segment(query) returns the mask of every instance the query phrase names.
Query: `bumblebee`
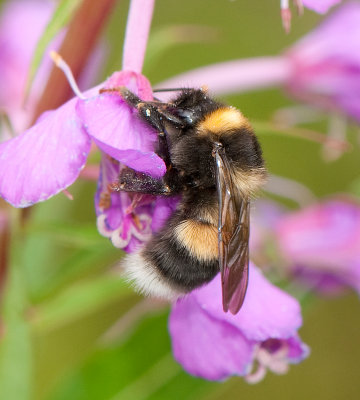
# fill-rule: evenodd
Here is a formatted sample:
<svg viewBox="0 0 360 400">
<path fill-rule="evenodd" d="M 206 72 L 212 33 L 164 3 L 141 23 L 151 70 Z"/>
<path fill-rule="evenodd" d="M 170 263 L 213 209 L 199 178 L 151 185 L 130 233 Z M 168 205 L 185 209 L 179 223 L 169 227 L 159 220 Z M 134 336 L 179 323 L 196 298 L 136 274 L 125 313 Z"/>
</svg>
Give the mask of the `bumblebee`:
<svg viewBox="0 0 360 400">
<path fill-rule="evenodd" d="M 177 97 L 168 103 L 158 101 L 144 102 L 125 87 L 114 88 L 130 106 L 136 108 L 140 118 L 158 132 L 157 154 L 165 161 L 167 171 L 161 180 L 125 167 L 111 189 L 160 196 L 182 196 L 177 209 L 162 228 L 137 252 L 125 257 L 121 264 L 127 277 L 133 282 L 136 289 L 146 294 L 171 299 L 175 299 L 212 280 L 220 270 L 221 275 L 224 310 L 236 314 L 243 304 L 248 282 L 249 260 L 249 214 L 250 200 L 265 182 L 267 176 L 260 145 L 249 122 L 238 109 L 214 100 L 204 89 L 180 89 Z"/>
</svg>

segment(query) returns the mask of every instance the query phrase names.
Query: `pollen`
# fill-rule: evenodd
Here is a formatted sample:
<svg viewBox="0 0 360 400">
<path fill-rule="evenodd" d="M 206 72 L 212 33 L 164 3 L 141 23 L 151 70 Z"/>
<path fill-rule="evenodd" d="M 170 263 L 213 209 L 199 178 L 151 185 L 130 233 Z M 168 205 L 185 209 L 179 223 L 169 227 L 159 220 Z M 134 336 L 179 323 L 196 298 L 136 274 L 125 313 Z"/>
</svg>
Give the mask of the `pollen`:
<svg viewBox="0 0 360 400">
<path fill-rule="evenodd" d="M 111 197 L 110 193 L 106 192 L 102 192 L 100 195 L 99 206 L 100 209 L 105 210 L 109 209 L 111 206 Z"/>
</svg>

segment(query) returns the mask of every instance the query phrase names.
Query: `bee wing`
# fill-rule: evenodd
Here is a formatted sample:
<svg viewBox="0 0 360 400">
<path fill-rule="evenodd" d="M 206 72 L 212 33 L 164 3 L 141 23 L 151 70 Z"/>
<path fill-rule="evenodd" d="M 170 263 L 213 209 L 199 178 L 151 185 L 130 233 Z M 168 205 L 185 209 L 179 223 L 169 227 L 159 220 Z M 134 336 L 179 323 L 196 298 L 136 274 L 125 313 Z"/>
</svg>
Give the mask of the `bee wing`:
<svg viewBox="0 0 360 400">
<path fill-rule="evenodd" d="M 219 205 L 218 234 L 219 262 L 222 280 L 223 308 L 226 313 L 229 309 L 231 313 L 236 314 L 243 304 L 248 282 L 249 260 L 249 200 L 241 197 L 237 190 L 234 191 L 233 183 L 231 177 L 229 163 L 223 149 L 215 149 L 216 173 L 217 190 Z"/>
</svg>

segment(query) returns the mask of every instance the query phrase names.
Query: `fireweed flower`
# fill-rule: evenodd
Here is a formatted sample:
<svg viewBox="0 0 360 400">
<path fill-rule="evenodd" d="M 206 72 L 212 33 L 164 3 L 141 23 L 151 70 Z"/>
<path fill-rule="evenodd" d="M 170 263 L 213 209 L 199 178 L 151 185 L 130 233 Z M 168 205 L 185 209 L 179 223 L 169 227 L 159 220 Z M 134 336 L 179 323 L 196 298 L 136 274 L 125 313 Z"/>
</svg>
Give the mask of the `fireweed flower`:
<svg viewBox="0 0 360 400">
<path fill-rule="evenodd" d="M 195 290 L 185 297 L 179 300 L 173 306 L 169 321 L 169 327 L 174 357 L 190 374 L 210 380 L 222 380 L 233 375 L 243 376 L 248 382 L 255 383 L 262 379 L 268 369 L 279 374 L 287 373 L 289 363 L 297 363 L 303 360 L 309 353 L 308 347 L 302 342 L 297 333 L 302 322 L 299 304 L 296 300 L 267 281 L 259 270 L 251 263 L 248 291 L 242 308 L 237 315 L 223 312 L 221 301 L 221 284 L 219 275 L 207 285 Z"/>
<path fill-rule="evenodd" d="M 159 84 L 159 88 L 168 87 L 177 87 L 181 85 L 191 87 L 200 87 L 205 81 L 211 92 L 217 95 L 222 94 L 237 93 L 254 89 L 283 86 L 290 95 L 331 112 L 336 111 L 342 113 L 360 121 L 360 57 L 358 49 L 360 48 L 360 4 L 356 2 L 349 2 L 340 7 L 317 28 L 302 39 L 282 55 L 277 57 L 263 57 L 251 59 L 237 60 L 203 67 L 177 76 Z"/>
<path fill-rule="evenodd" d="M 56 110 L 44 113 L 35 125 L 20 135 L 11 140 L 0 144 L 0 192 L 4 199 L 17 207 L 25 207 L 48 198 L 70 185 L 77 177 L 86 160 L 90 147 L 90 139 L 94 140 L 99 147 L 112 157 L 121 161 L 125 160 L 129 166 L 136 167 L 137 156 L 142 162 L 138 169 L 156 176 L 161 176 L 165 170 L 164 162 L 151 150 L 148 151 L 150 144 L 156 137 L 155 132 L 151 132 L 152 137 L 147 137 L 147 131 L 141 135 L 143 127 L 130 109 L 120 97 L 107 94 L 98 95 L 98 88 L 94 88 L 84 93 L 90 100 L 72 99 Z M 121 72 L 112 76 L 108 82 L 113 82 L 117 84 L 142 87 L 135 92 L 150 90 L 150 86 L 141 75 L 130 72 Z M 96 131 L 92 131 L 91 121 L 83 121 L 78 114 L 82 115 L 83 107 L 77 103 L 96 105 L 98 119 L 104 122 L 105 118 L 110 117 L 112 124 Z M 117 118 L 112 118 L 117 112 Z M 129 151 L 129 141 L 132 145 Z"/>
<path fill-rule="evenodd" d="M 136 0 L 131 3 L 124 50 L 124 71 L 115 73 L 103 84 L 84 93 L 85 100 L 80 98 L 74 98 L 56 110 L 44 113 L 35 125 L 17 137 L 0 144 L 0 196 L 16 207 L 26 207 L 49 198 L 64 189 L 75 181 L 85 164 L 90 149 L 91 139 L 106 154 L 103 158 L 96 205 L 100 230 L 108 236 L 110 231 L 122 229 L 122 237 L 111 236 L 115 244 L 126 246 L 132 237 L 129 232 L 133 233 L 135 238 L 142 239 L 148 236 L 150 219 L 146 217 L 145 210 L 155 212 L 154 205 L 144 204 L 144 198 L 138 203 L 142 207 L 139 216 L 134 218 L 134 201 L 126 194 L 110 193 L 107 184 L 110 178 L 116 181 L 120 168 L 120 163 L 155 177 L 161 177 L 165 172 L 165 164 L 154 152 L 154 143 L 157 139 L 156 133 L 139 120 L 136 115 L 136 110 L 131 109 L 116 92 L 99 94 L 99 89 L 126 86 L 144 100 L 152 100 L 151 86 L 145 77 L 140 74 L 153 7 L 153 1 Z M 164 208 L 164 204 L 160 202 L 160 207 Z"/>
<path fill-rule="evenodd" d="M 333 199 L 284 216 L 279 221 L 274 230 L 280 253 L 286 260 L 295 277 L 311 288 L 322 292 L 333 293 L 344 287 L 350 287 L 360 293 L 360 205 L 354 202 Z"/>
</svg>

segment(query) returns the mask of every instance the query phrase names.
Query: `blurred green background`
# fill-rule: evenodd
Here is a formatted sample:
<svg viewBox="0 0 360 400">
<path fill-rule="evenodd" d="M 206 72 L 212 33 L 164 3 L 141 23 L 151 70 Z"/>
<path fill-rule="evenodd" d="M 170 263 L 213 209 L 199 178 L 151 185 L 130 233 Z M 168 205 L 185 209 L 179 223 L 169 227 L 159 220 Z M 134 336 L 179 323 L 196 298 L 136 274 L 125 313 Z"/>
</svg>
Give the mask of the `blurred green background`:
<svg viewBox="0 0 360 400">
<path fill-rule="evenodd" d="M 284 376 L 267 375 L 263 382 L 253 386 L 247 384 L 240 378 L 233 378 L 223 383 L 213 383 L 188 376 L 172 358 L 167 328 L 168 310 L 147 302 L 132 292 L 110 269 L 122 254 L 96 231 L 93 198 L 96 184 L 78 181 L 69 189 L 74 196 L 72 203 L 62 194 L 33 208 L 30 218 L 24 229 L 19 224 L 20 210 L 9 209 L 14 225 L 12 232 L 11 268 L 3 297 L 3 337 L 0 356 L 0 399 L 15 400 L 31 399 L 48 400 L 82 399 L 86 400 L 199 399 L 209 400 L 224 399 L 358 399 L 360 391 L 360 317 L 358 296 L 349 293 L 339 298 L 327 299 L 312 298 L 303 311 L 304 323 L 299 334 L 312 350 L 311 356 Z M 307 10 L 301 18 L 294 15 L 291 33 L 286 36 L 281 25 L 278 0 L 263 1 L 239 0 L 157 0 L 144 72 L 153 85 L 174 75 L 200 66 L 232 59 L 278 54 L 316 26 L 323 18 Z M 340 192 L 360 194 L 359 150 L 356 144 L 358 128 L 353 126 L 348 132 L 355 147 L 335 162 L 323 162 L 319 144 L 277 132 L 269 132 L 263 129 L 258 132 L 269 171 L 298 181 L 309 187 L 319 198 Z M 228 97 L 227 101 L 242 110 L 255 124 L 268 121 L 278 108 L 294 104 L 282 91 L 268 90 Z M 129 1 L 119 1 L 105 34 L 109 49 L 109 58 L 104 60 L 101 81 L 120 67 L 124 33 Z M 171 44 L 169 30 L 173 25 L 190 25 L 208 27 L 207 37 L 199 43 Z M 307 127 L 326 133 L 329 122 L 325 119 Z M 108 332 L 117 321 L 120 327 Z"/>
</svg>

